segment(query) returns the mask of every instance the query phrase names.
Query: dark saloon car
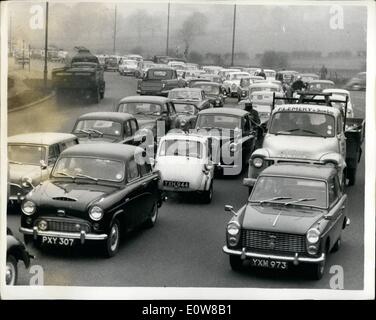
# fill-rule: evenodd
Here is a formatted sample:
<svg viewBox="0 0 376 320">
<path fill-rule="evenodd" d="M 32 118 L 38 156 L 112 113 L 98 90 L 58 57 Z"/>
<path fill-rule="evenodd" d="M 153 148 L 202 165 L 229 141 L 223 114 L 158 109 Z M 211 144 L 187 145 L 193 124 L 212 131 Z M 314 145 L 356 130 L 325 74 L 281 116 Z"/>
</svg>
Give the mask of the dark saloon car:
<svg viewBox="0 0 376 320">
<path fill-rule="evenodd" d="M 223 107 L 225 102 L 225 98 L 226 96 L 224 92 L 225 92 L 221 84 L 214 82 L 205 82 L 199 81 L 194 83 L 189 87 L 194 88 L 199 88 L 205 92 L 206 96 L 209 100 L 212 103 L 213 107 Z"/>
<path fill-rule="evenodd" d="M 225 206 L 225 211 L 231 211 L 234 215 L 227 225 L 227 245 L 223 247 L 223 251 L 230 256 L 230 265 L 235 270 L 242 269 L 244 260 L 249 260 L 252 266 L 283 270 L 301 264 L 306 266 L 313 278 L 319 279 L 323 276 L 325 269 L 325 263 L 329 252 L 338 250 L 341 244 L 341 237 L 342 231 L 350 222 L 345 213 L 347 198 L 340 185 L 335 167 L 309 164 L 290 164 L 275 164 L 262 171 L 257 180 L 253 179 L 244 179 L 244 184 L 254 188 L 246 204 L 236 213 L 231 206 Z"/>
<path fill-rule="evenodd" d="M 80 144 L 66 150 L 61 154 L 52 171 L 49 180 L 37 186 L 32 193 L 27 195 L 21 206 L 22 211 L 20 231 L 24 234 L 25 242 L 33 241 L 37 245 L 72 246 L 76 243 L 83 244 L 87 241 L 95 241 L 99 243 L 105 256 L 111 257 L 115 255 L 119 248 L 120 233 L 136 228 L 141 225 L 152 227 L 157 220 L 158 210 L 162 203 L 161 195 L 158 189 L 159 172 L 153 172 L 151 167 L 143 160 L 143 149 L 134 146 L 117 144 L 115 149 L 114 144 L 106 143 L 104 144 Z"/>
<path fill-rule="evenodd" d="M 26 249 L 24 244 L 15 237 L 12 232 L 8 227 L 7 229 L 7 245 L 6 266 L 5 270 L 6 280 L 6 285 L 16 285 L 18 276 L 18 263 L 21 259 L 27 269 L 30 265 L 30 258 L 34 258 Z"/>
<path fill-rule="evenodd" d="M 125 113 L 113 112 L 94 112 L 82 115 L 78 118 L 72 131 L 78 138 L 80 143 L 97 143 L 102 142 L 119 143 L 135 145 L 139 145 L 142 141 L 137 120 L 133 115 Z"/>
<path fill-rule="evenodd" d="M 174 103 L 175 109 L 178 115 L 175 127 L 176 129 L 180 129 L 184 131 L 189 131 L 189 130 L 194 128 L 198 114 L 201 110 L 196 104 L 196 103 L 188 101 L 182 101 L 180 102 L 176 102 Z"/>
<path fill-rule="evenodd" d="M 213 159 L 216 166 L 217 172 L 227 175 L 237 175 L 241 173 L 242 169 L 246 167 L 249 157 L 255 148 L 256 143 L 255 128 L 251 121 L 249 112 L 240 109 L 223 107 L 225 108 L 214 108 L 203 110 L 199 112 L 194 130 L 199 134 L 211 137 L 219 142 L 220 152 L 214 152 L 220 155 L 218 159 Z"/>
<path fill-rule="evenodd" d="M 129 96 L 120 100 L 116 109 L 117 112 L 127 113 L 133 115 L 138 121 L 140 128 L 151 130 L 156 140 L 157 136 L 157 130 L 165 130 L 165 132 L 158 132 L 162 136 L 170 130 L 174 128 L 177 118 L 177 114 L 173 103 L 169 98 L 154 96 Z"/>
<path fill-rule="evenodd" d="M 118 71 L 119 66 L 117 57 L 106 57 L 105 60 L 104 70 L 107 71 Z"/>
</svg>

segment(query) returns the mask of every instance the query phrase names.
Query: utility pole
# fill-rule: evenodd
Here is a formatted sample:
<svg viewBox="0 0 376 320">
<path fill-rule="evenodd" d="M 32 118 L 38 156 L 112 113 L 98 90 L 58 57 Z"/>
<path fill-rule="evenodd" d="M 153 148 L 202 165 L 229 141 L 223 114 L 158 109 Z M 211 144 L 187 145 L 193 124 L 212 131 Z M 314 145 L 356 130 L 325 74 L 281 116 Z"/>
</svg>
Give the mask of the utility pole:
<svg viewBox="0 0 376 320">
<path fill-rule="evenodd" d="M 44 60 L 44 86 L 46 89 L 47 85 L 47 77 L 48 73 L 47 68 L 48 47 L 48 10 L 49 4 L 47 0 L 46 4 L 45 23 L 45 41 Z"/>
<path fill-rule="evenodd" d="M 231 66 L 234 66 L 234 55 L 235 39 L 235 35 L 236 19 L 236 4 L 234 5 L 233 22 L 233 29 L 232 46 L 231 62 Z"/>
<path fill-rule="evenodd" d="M 115 3 L 114 18 L 114 27 L 113 44 L 113 54 L 117 53 L 116 52 L 116 34 L 117 30 L 116 32 L 117 24 L 117 6 Z"/>
<path fill-rule="evenodd" d="M 22 51 L 22 67 L 24 70 L 25 60 L 25 40 L 23 40 Z"/>
<path fill-rule="evenodd" d="M 170 1 L 168 4 L 168 8 L 167 25 L 167 30 L 166 47 L 166 56 L 168 56 L 169 48 L 169 36 L 170 14 Z"/>
<path fill-rule="evenodd" d="M 30 71 L 31 57 L 31 47 L 29 43 L 28 50 L 28 59 L 29 63 L 28 61 L 29 65 L 29 73 Z"/>
<path fill-rule="evenodd" d="M 12 56 L 13 56 L 12 43 L 12 35 L 13 37 L 12 32 L 12 16 L 10 16 L 10 19 L 9 24 L 10 22 L 9 29 L 9 52 L 11 55 Z"/>
</svg>

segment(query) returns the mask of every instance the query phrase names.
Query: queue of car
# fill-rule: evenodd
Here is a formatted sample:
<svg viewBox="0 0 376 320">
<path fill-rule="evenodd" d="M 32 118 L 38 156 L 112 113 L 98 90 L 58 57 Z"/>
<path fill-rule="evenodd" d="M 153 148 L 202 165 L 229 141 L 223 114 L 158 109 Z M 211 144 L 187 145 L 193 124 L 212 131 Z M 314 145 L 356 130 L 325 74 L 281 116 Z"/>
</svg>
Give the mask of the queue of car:
<svg viewBox="0 0 376 320">
<path fill-rule="evenodd" d="M 25 242 L 33 242 L 37 248 L 43 245 L 71 246 L 88 242 L 96 243 L 106 257 L 112 257 L 118 252 L 121 235 L 140 226 L 151 227 L 156 223 L 159 210 L 168 193 L 194 193 L 202 203 L 208 204 L 213 200 L 215 180 L 220 175 L 239 175 L 245 167 L 249 170 L 243 184 L 248 187 L 250 195 L 246 204 L 237 211 L 227 204 L 224 209 L 234 214 L 226 228 L 226 244 L 222 250 L 228 255 L 232 270 L 240 270 L 247 259 L 252 266 L 276 269 L 284 269 L 301 264 L 307 265 L 313 277 L 319 280 L 324 273 L 327 254 L 340 248 L 342 231 L 350 222 L 346 215 L 346 179 L 351 186 L 355 183 L 356 169 L 362 153 L 361 147 L 364 137 L 364 120 L 354 118 L 349 91 L 335 88 L 335 83 L 328 80 L 317 80 L 314 75 L 304 74 L 308 92 L 300 92 L 296 98 L 287 98 L 283 85 L 296 77 L 297 72 L 263 69 L 265 77 L 258 76 L 259 68 L 223 68 L 219 66 L 200 66 L 162 56 L 146 62 L 137 54 L 119 57 L 105 57 L 105 70 L 117 70 L 122 75 L 130 74 L 139 77 L 136 96 L 123 97 L 112 112 L 92 112 L 79 116 L 70 134 L 40 133 L 10 137 L 8 141 L 10 187 L 9 202 L 21 206 L 21 229 Z M 236 96 L 239 103 L 236 108 L 223 107 L 227 96 Z M 250 105 L 259 118 L 257 122 L 251 111 L 246 108 Z M 257 133 L 261 126 L 264 134 L 260 137 Z M 10 263 L 8 273 L 14 272 Z"/>
</svg>

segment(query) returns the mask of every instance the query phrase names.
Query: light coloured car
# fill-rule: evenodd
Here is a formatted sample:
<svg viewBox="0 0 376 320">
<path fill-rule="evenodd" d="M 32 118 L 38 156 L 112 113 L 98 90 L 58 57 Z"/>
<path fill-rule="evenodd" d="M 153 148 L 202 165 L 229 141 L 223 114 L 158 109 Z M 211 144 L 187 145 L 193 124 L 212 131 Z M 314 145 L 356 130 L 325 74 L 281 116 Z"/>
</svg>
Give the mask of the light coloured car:
<svg viewBox="0 0 376 320">
<path fill-rule="evenodd" d="M 223 69 L 222 67 L 218 66 L 202 66 L 202 70 L 203 70 L 207 73 L 209 74 L 218 75 L 218 72 Z"/>
<path fill-rule="evenodd" d="M 238 95 L 238 87 L 240 86 L 240 82 L 242 78 L 250 77 L 249 73 L 243 72 L 232 72 L 228 74 L 227 73 L 226 78 L 223 82 L 223 86 L 227 92 L 229 96 L 233 97 Z"/>
<path fill-rule="evenodd" d="M 312 73 L 303 73 L 298 76 L 300 76 L 302 81 L 305 83 L 310 83 L 310 82 L 315 80 L 319 80 L 319 75 Z"/>
<path fill-rule="evenodd" d="M 280 85 L 268 82 L 258 82 L 260 83 L 255 83 L 250 85 L 249 88 L 249 94 L 250 96 L 253 92 L 260 91 L 281 92 L 283 92 L 282 88 Z"/>
<path fill-rule="evenodd" d="M 184 62 L 180 61 L 169 61 L 168 64 L 168 66 L 174 69 L 179 70 L 186 70 L 186 64 Z"/>
<path fill-rule="evenodd" d="M 142 68 L 141 63 L 136 60 L 132 60 L 130 59 L 128 60 L 122 59 L 118 67 L 120 75 L 126 75 L 139 76 L 141 73 Z"/>
<path fill-rule="evenodd" d="M 222 82 L 226 80 L 227 75 L 230 73 L 237 72 L 241 72 L 241 70 L 239 69 L 228 69 L 225 68 L 221 69 L 218 73 L 218 74 L 221 78 L 221 80 Z"/>
<path fill-rule="evenodd" d="M 348 90 L 340 89 L 334 88 L 336 89 L 325 89 L 324 88 L 323 93 L 331 93 L 331 99 L 336 100 L 341 100 L 344 102 L 342 103 L 339 102 L 338 106 L 342 107 L 344 110 L 344 106 L 346 102 L 346 98 L 348 99 L 347 104 L 347 118 L 354 118 L 354 107 L 352 103 L 350 93 Z"/>
<path fill-rule="evenodd" d="M 264 69 L 265 77 L 266 75 L 266 80 L 275 80 L 276 78 L 276 71 L 272 69 Z"/>
<path fill-rule="evenodd" d="M 258 76 L 256 75 L 257 73 L 260 69 L 261 68 L 256 67 L 250 67 L 248 68 L 243 68 L 243 71 L 248 73 L 252 76 Z M 264 77 L 259 77 L 262 78 Z"/>
<path fill-rule="evenodd" d="M 9 195 L 9 199 L 10 203 L 20 203 L 24 198 L 27 193 L 40 183 L 48 178 L 54 164 L 62 151 L 71 146 L 78 144 L 78 139 L 74 134 L 60 133 L 52 133 L 45 132 L 41 133 L 33 133 L 16 135 L 8 138 L 8 155 L 9 171 L 8 182 L 10 186 Z"/>
<path fill-rule="evenodd" d="M 278 98 L 282 98 L 285 96 L 282 92 L 260 91 L 256 91 L 251 93 L 249 99 L 243 100 L 238 103 L 244 109 L 245 102 L 246 103 L 252 102 L 253 109 L 257 111 L 262 124 L 267 122 L 269 120 L 272 109 L 273 101 L 273 93 Z M 280 105 L 284 104 L 284 100 L 277 99 L 275 101 L 275 105 Z"/>
<path fill-rule="evenodd" d="M 125 55 L 124 58 L 128 60 L 135 60 L 139 62 L 143 61 L 143 57 L 141 55 L 135 54 L 127 54 L 129 55 Z"/>
<path fill-rule="evenodd" d="M 170 133 L 161 138 L 154 163 L 154 168 L 160 172 L 159 188 L 164 191 L 181 192 L 196 192 L 204 203 L 210 203 L 212 199 L 213 193 L 214 165 L 212 161 L 211 148 L 211 139 L 207 137 L 193 134 L 177 133 Z"/>
</svg>

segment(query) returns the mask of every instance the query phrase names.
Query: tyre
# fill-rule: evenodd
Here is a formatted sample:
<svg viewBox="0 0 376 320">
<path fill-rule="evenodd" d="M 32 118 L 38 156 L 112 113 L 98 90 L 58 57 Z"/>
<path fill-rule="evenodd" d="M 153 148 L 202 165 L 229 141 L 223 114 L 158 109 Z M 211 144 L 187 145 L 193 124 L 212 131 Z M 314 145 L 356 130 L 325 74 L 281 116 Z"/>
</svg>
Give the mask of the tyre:
<svg viewBox="0 0 376 320">
<path fill-rule="evenodd" d="M 120 239 L 120 226 L 119 221 L 115 219 L 113 222 L 107 235 L 108 236 L 104 243 L 103 254 L 104 252 L 105 257 L 112 257 L 116 255 L 119 249 Z"/>
<path fill-rule="evenodd" d="M 341 236 L 340 236 L 333 247 L 331 251 L 332 252 L 336 252 L 340 249 L 341 245 Z"/>
<path fill-rule="evenodd" d="M 211 203 L 213 196 L 213 181 L 210 185 L 209 190 L 203 192 L 202 195 L 202 202 L 206 204 L 207 204 Z"/>
<path fill-rule="evenodd" d="M 145 227 L 148 228 L 152 228 L 155 224 L 157 220 L 158 216 L 158 204 L 159 203 L 155 202 L 151 211 L 150 215 L 146 221 L 145 223 Z"/>
<path fill-rule="evenodd" d="M 12 255 L 11 254 L 7 256 L 6 263 L 6 285 L 14 285 L 17 283 L 18 271 L 17 266 L 17 262 L 16 258 Z"/>
<path fill-rule="evenodd" d="M 355 184 L 356 178 L 356 168 L 347 168 L 347 179 L 349 180 L 348 183 L 349 186 L 353 186 Z"/>
<path fill-rule="evenodd" d="M 230 255 L 229 258 L 230 265 L 233 271 L 238 271 L 242 270 L 243 265 L 243 261 L 241 260 L 240 256 L 234 255 Z"/>
</svg>

